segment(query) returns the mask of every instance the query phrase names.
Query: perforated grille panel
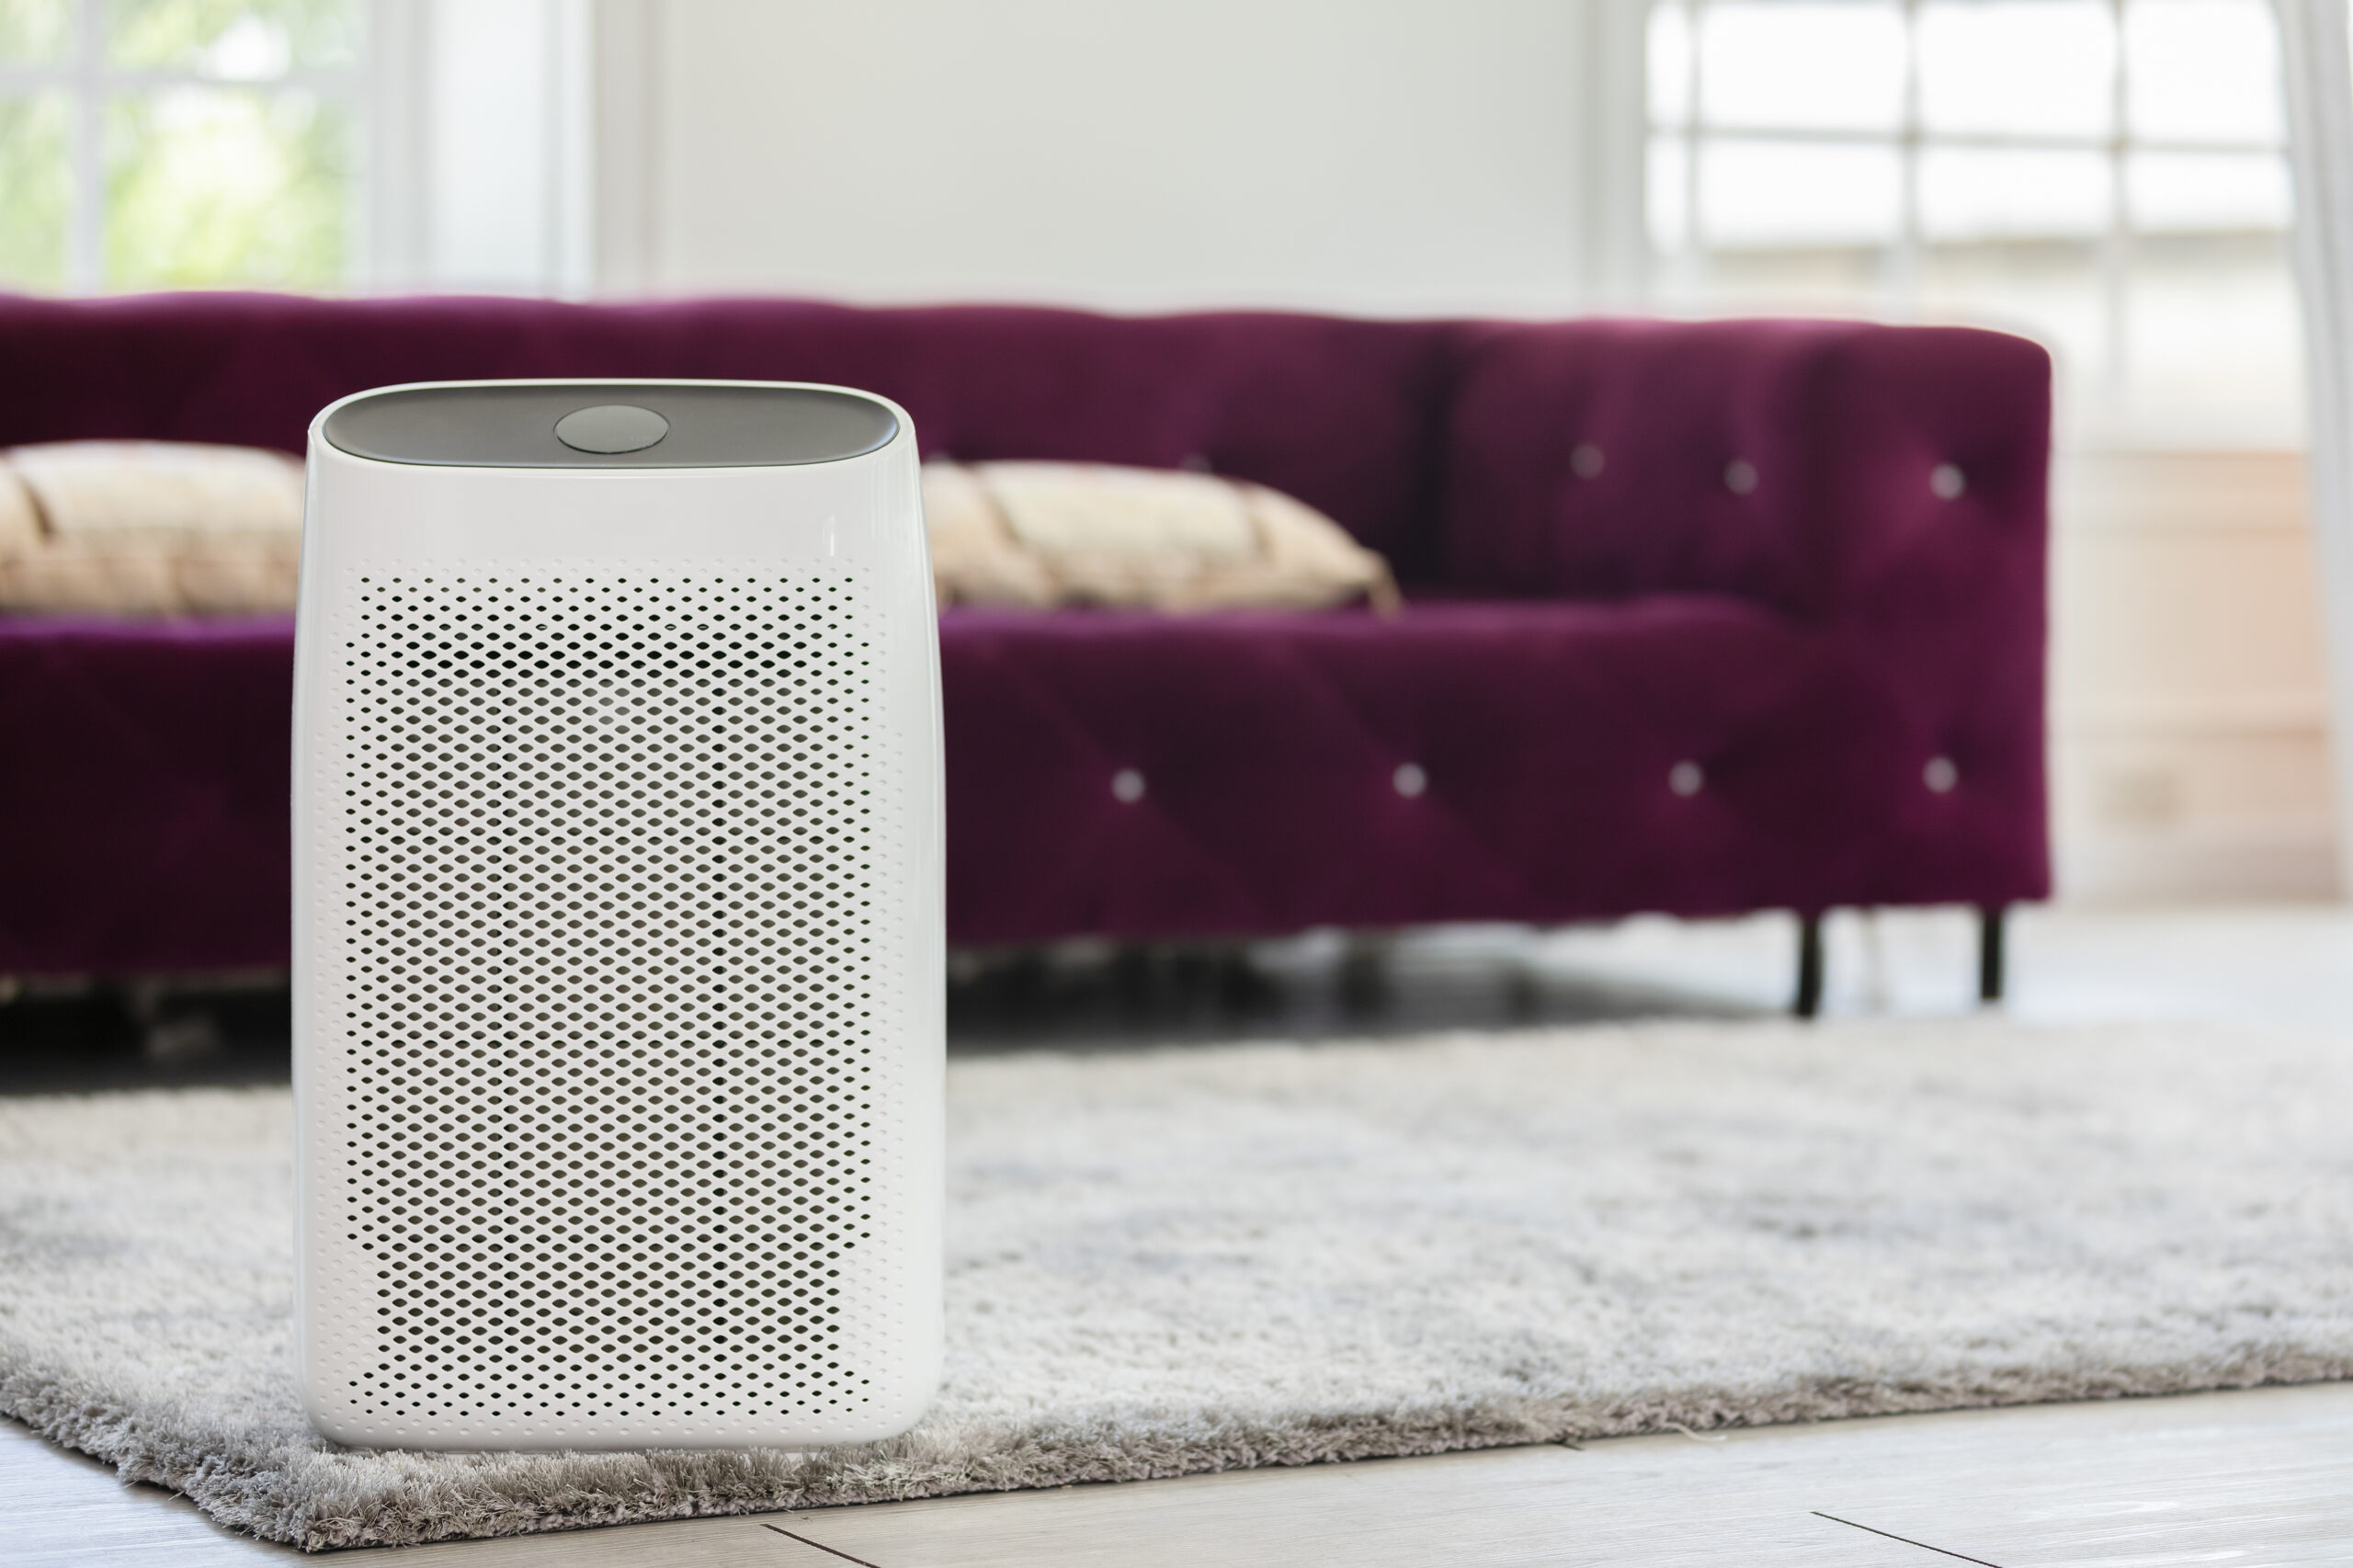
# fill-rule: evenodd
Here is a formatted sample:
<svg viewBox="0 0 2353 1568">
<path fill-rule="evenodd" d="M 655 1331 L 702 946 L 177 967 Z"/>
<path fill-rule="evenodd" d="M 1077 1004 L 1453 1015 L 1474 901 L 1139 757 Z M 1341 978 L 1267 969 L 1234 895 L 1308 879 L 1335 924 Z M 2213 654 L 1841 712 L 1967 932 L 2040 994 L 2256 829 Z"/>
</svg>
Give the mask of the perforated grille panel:
<svg viewBox="0 0 2353 1568">
<path fill-rule="evenodd" d="M 338 686 L 340 927 L 333 937 L 341 1017 L 328 1022 L 343 1177 L 325 1211 L 367 1288 L 345 1293 L 340 1337 L 355 1348 L 334 1392 L 367 1426 L 447 1438 L 521 1420 L 819 1418 L 857 1415 L 898 1326 L 876 1194 L 887 1187 L 892 1027 L 894 815 L 875 711 L 879 637 L 860 569 L 777 576 L 525 573 L 367 574 L 347 587 Z"/>
</svg>

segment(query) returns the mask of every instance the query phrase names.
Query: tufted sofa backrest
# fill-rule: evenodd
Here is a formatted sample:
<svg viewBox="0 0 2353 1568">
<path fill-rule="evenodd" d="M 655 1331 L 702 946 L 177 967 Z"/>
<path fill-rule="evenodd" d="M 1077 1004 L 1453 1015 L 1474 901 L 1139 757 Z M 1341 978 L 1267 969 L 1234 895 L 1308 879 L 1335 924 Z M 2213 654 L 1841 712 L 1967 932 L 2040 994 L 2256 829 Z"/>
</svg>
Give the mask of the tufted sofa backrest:
<svg viewBox="0 0 2353 1568">
<path fill-rule="evenodd" d="M 1958 583 L 2016 555 L 2040 570 L 2050 412 L 2048 354 L 2029 340 L 1979 330 L 1779 320 L 1692 323 L 1599 319 L 1546 324 L 1465 324 L 1458 329 L 1455 394 L 1450 399 L 1438 574 L 1452 588 L 1479 594 L 1608 598 L 1670 591 L 1726 592 L 1814 619 L 1848 605 L 1897 556 L 1911 568 L 1943 561 Z"/>
<path fill-rule="evenodd" d="M 1120 319 L 1062 310 L 1000 307 L 865 309 L 778 300 L 721 300 L 622 306 L 452 297 L 335 301 L 274 295 L 178 294 L 87 301 L 0 299 L 0 445 L 95 436 L 235 442 L 301 450 L 308 420 L 324 403 L 366 387 L 415 381 L 580 376 L 820 381 L 858 386 L 893 397 L 912 413 L 928 457 L 1070 459 L 1161 467 L 1193 464 L 1275 485 L 1324 510 L 1394 562 L 1407 581 L 1425 579 L 1436 556 L 1435 525 L 1450 328 L 1440 323 L 1370 322 L 1261 312 Z"/>
<path fill-rule="evenodd" d="M 881 391 L 910 409 L 929 456 L 1076 459 L 1161 467 L 1193 464 L 1276 486 L 1322 508 L 1389 558 L 1405 586 L 1486 596 L 1610 597 L 1665 591 L 1722 591 L 1817 616 L 1873 569 L 1875 541 L 1937 523 L 1928 485 L 1944 465 L 1964 474 L 1973 516 L 2017 520 L 2011 546 L 2039 562 L 2049 369 L 2039 347 L 1995 333 L 1811 322 L 1394 322 L 1245 312 L 1129 318 L 1025 307 L 860 308 L 764 299 L 610 305 L 460 298 L 325 301 L 278 295 L 179 294 L 72 302 L 0 297 L 0 445 L 96 436 L 228 441 L 300 449 L 312 414 L 347 392 L 399 381 L 519 377 L 670 377 L 834 381 Z M 1952 536 L 1971 572 L 1989 569 L 1978 541 Z"/>
</svg>

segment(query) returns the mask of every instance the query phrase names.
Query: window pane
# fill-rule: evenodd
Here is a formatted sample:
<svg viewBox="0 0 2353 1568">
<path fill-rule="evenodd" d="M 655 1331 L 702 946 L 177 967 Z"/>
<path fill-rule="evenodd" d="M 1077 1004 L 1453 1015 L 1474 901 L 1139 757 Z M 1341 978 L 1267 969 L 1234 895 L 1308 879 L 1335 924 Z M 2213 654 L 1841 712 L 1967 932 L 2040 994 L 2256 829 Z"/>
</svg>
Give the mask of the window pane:
<svg viewBox="0 0 2353 1568">
<path fill-rule="evenodd" d="M 1711 123 L 1745 127 L 1869 130 L 1895 130 L 1901 119 L 1904 70 L 1904 38 L 1902 13 L 1895 5 L 1874 0 L 1714 0 L 1700 15 L 1702 114 Z"/>
<path fill-rule="evenodd" d="M 360 0 L 109 0 L 108 55 L 115 65 L 132 68 L 185 70 L 230 80 L 259 80 L 276 76 L 293 67 L 342 67 L 353 63 L 359 26 Z"/>
<path fill-rule="evenodd" d="M 1689 155 L 1688 144 L 1682 137 L 1662 136 L 1652 138 L 1649 149 L 1645 205 L 1652 244 L 1662 254 L 1680 252 L 1688 243 L 1688 189 Z"/>
<path fill-rule="evenodd" d="M 62 290 L 66 280 L 71 180 L 68 153 L 69 101 L 63 92 L 52 91 L 28 97 L 0 98 L 0 283 L 21 288 Z"/>
<path fill-rule="evenodd" d="M 2137 241 L 2123 298 L 2127 316 L 2124 379 L 2116 421 L 2138 439 L 2204 446 L 2245 444 L 2293 445 L 2302 437 L 2302 336 L 2296 296 L 2281 235 L 2169 236 Z"/>
<path fill-rule="evenodd" d="M 1648 108 L 1654 125 L 1679 126 L 1689 112 L 1690 41 L 1688 7 L 1675 0 L 1664 0 L 1650 11 L 1646 50 Z"/>
<path fill-rule="evenodd" d="M 1920 19 L 1921 105 L 1924 126 L 1931 131 L 2105 136 L 2113 129 L 2115 47 L 2111 12 L 2103 0 L 1992 0 L 1982 5 L 1927 0 Z"/>
<path fill-rule="evenodd" d="M 2263 0 L 2130 0 L 2124 17 L 2129 130 L 2141 137 L 2265 142 L 2283 137 L 2279 69 L 2274 24 Z"/>
<path fill-rule="evenodd" d="M 2109 167 L 2105 155 L 2093 152 L 1949 148 L 1929 148 L 1920 157 L 1922 232 L 1931 238 L 2063 237 L 2097 235 L 2109 227 L 2113 199 Z"/>
<path fill-rule="evenodd" d="M 1889 257 L 1878 246 L 1815 246 L 1803 248 L 1730 249 L 1688 255 L 1664 272 L 1661 295 L 1674 310 L 1751 315 L 1868 316 L 1886 308 Z"/>
<path fill-rule="evenodd" d="M 2285 231 L 2290 220 L 2292 199 L 2289 175 L 2283 159 L 2274 154 L 2143 153 L 2132 156 L 2127 164 L 2128 199 L 2132 225 L 2141 232 L 2207 233 Z"/>
<path fill-rule="evenodd" d="M 347 124 L 342 111 L 307 93 L 187 87 L 108 103 L 106 131 L 108 199 L 104 281 L 111 288 L 199 286 L 234 283 L 326 289 L 340 282 L 344 271 L 348 155 Z"/>
<path fill-rule="evenodd" d="M 71 58 L 73 38 L 72 0 L 0 0 L 0 64 L 35 64 L 62 62 Z"/>
<path fill-rule="evenodd" d="M 1732 140 L 1705 144 L 1700 156 L 1699 232 L 1705 243 L 1727 246 L 1881 244 L 1893 240 L 1899 226 L 1902 175 L 1893 146 L 1813 144 Z"/>
</svg>

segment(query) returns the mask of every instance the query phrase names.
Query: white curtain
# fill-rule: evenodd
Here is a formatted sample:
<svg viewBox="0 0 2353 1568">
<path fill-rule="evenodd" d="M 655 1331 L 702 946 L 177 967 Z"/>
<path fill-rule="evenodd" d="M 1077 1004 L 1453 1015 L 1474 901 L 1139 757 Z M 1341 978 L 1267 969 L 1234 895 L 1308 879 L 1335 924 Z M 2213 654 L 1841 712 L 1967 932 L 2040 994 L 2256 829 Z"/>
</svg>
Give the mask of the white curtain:
<svg viewBox="0 0 2353 1568">
<path fill-rule="evenodd" d="M 2280 28 L 2296 201 L 2296 258 L 2304 313 L 2308 365 L 2311 494 L 2329 652 L 2341 887 L 2353 899 L 2353 32 L 2348 32 L 2348 0 L 2275 0 Z"/>
</svg>

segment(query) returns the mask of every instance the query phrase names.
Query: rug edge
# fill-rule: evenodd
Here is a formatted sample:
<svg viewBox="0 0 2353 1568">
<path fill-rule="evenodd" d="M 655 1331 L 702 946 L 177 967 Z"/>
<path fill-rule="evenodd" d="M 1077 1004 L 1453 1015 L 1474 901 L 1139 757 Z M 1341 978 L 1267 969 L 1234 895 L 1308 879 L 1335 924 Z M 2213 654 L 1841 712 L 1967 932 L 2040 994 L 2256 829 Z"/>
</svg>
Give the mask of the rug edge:
<svg viewBox="0 0 2353 1568">
<path fill-rule="evenodd" d="M 2025 1366 L 1887 1384 L 1824 1376 L 1771 1391 L 1674 1390 L 1604 1403 L 1561 1396 L 1348 1412 L 1283 1421 L 1231 1421 L 1138 1444 L 1100 1427 L 1037 1426 L 996 1433 L 961 1453 L 944 1453 L 920 1432 L 887 1443 L 789 1458 L 779 1450 L 695 1450 L 546 1455 L 551 1484 L 525 1486 L 489 1469 L 426 1488 L 304 1486 L 302 1475 L 342 1453 L 216 1431 L 208 1453 L 175 1461 L 188 1443 L 156 1441 L 160 1411 L 61 1380 L 41 1380 L 18 1365 L 0 1374 L 0 1412 L 44 1437 L 113 1466 L 123 1478 L 176 1491 L 221 1527 L 309 1552 L 371 1546 L 399 1546 L 972 1494 L 1618 1437 L 2058 1403 L 2075 1403 L 2353 1380 L 2353 1355 L 2288 1346 L 2245 1348 L 2233 1358 L 2075 1375 Z M 629 1469 L 655 1483 L 653 1498 L 623 1503 L 597 1473 Z"/>
</svg>

